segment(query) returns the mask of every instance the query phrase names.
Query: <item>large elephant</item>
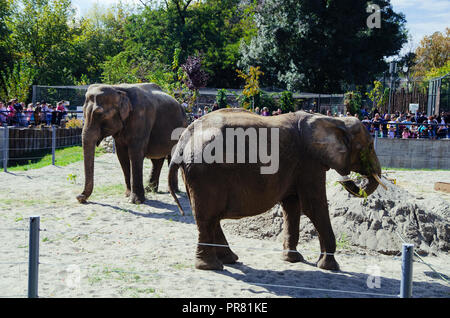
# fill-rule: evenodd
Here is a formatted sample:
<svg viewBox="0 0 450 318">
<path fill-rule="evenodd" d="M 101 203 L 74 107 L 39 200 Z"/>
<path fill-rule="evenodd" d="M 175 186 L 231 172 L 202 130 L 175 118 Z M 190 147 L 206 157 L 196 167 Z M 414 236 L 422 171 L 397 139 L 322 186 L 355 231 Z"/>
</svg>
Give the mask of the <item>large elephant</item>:
<svg viewBox="0 0 450 318">
<path fill-rule="evenodd" d="M 171 151 L 177 141 L 172 139 L 172 133 L 176 128 L 187 127 L 187 118 L 183 108 L 174 98 L 163 92 L 157 84 L 146 83 L 142 84 L 130 84 L 112 85 L 94 84 L 88 88 L 83 109 L 84 115 L 84 125 L 82 133 L 82 138 L 84 157 L 85 183 L 84 190 L 77 198 L 80 203 L 85 203 L 93 191 L 94 179 L 94 156 L 95 148 L 106 136 L 113 136 L 115 141 L 117 155 L 124 174 L 126 186 L 126 196 L 129 196 L 132 203 L 143 203 L 145 199 L 145 191 L 143 185 L 143 162 L 145 157 L 151 159 L 153 164 L 149 185 L 152 189 L 157 189 L 162 166 L 166 157 L 170 156 Z M 175 175 L 172 181 L 177 187 L 177 176 Z"/>
<path fill-rule="evenodd" d="M 326 171 L 333 168 L 342 176 L 347 176 L 353 171 L 367 177 L 361 187 L 369 195 L 374 192 L 380 182 L 381 168 L 373 146 L 373 140 L 362 123 L 357 118 L 346 118 L 340 119 L 314 114 L 310 114 L 302 111 L 271 117 L 260 116 L 244 110 L 223 109 L 209 114 L 191 124 L 183 133 L 174 151 L 169 170 L 170 181 L 180 166 L 199 233 L 195 267 L 201 269 L 222 270 L 223 264 L 235 263 L 238 258 L 230 249 L 220 225 L 220 219 L 237 219 L 248 216 L 253 216 L 267 211 L 277 203 L 281 203 L 284 215 L 284 228 L 283 257 L 286 261 L 295 262 L 304 261 L 298 250 L 300 214 L 304 214 L 309 217 L 317 230 L 319 235 L 321 253 L 317 265 L 321 269 L 338 270 L 339 266 L 334 257 L 336 243 L 329 216 L 326 192 Z M 262 167 L 269 168 L 267 159 L 251 163 L 252 151 L 256 148 L 268 155 L 270 149 L 273 156 L 278 141 L 278 170 L 263 173 Z M 228 147 L 238 130 L 245 135 L 245 156 L 239 153 L 239 142 Z M 251 143 L 252 128 L 259 132 L 258 145 Z M 173 190 L 175 185 L 169 183 L 169 189 L 182 213 L 184 213 Z M 269 130 L 274 132 L 264 149 L 261 145 Z M 223 152 L 223 160 L 212 162 L 210 157 Z M 359 188 L 351 181 L 346 181 L 346 189 Z M 221 141 L 226 141 L 227 147 L 218 147 Z M 207 155 L 209 163 L 199 160 Z M 241 163 L 231 160 L 241 157 Z"/>
</svg>

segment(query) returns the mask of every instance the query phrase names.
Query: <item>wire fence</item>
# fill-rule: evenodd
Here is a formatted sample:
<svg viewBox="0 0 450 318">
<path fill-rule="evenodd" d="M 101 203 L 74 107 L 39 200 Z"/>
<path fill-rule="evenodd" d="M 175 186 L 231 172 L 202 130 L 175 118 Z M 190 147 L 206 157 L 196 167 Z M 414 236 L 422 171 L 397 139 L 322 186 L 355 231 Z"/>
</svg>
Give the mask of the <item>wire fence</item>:
<svg viewBox="0 0 450 318">
<path fill-rule="evenodd" d="M 396 294 L 379 292 L 372 292 L 361 290 L 350 290 L 282 284 L 252 281 L 245 279 L 228 279 L 206 278 L 201 275 L 196 276 L 196 280 L 213 284 L 221 283 L 226 284 L 234 284 L 258 286 L 265 288 L 274 288 L 281 289 L 300 290 L 341 295 L 354 295 L 363 297 L 404 298 L 412 297 L 412 262 L 423 264 L 427 266 L 437 274 L 439 279 L 443 280 L 447 285 L 450 283 L 447 277 L 436 270 L 435 267 L 427 263 L 415 252 L 413 252 L 413 246 L 409 244 L 398 234 L 397 234 L 403 243 L 403 248 L 401 261 L 402 273 L 399 289 L 400 293 Z M 28 261 L 23 261 L 17 260 L 5 262 L 0 262 L 0 266 L 17 266 L 19 269 L 19 280 L 25 280 L 22 269 L 24 265 L 28 265 L 28 297 L 33 298 L 38 298 L 39 266 L 58 267 L 66 267 L 74 266 L 74 263 L 54 262 L 41 262 L 39 258 L 39 232 L 46 232 L 46 234 L 65 235 L 66 233 L 40 228 L 40 217 L 30 217 L 30 225 L 29 229 L 21 228 L 0 228 L 0 231 L 12 231 L 18 233 L 29 233 L 28 257 Z M 194 247 L 199 245 L 240 249 L 253 250 L 259 252 L 298 252 L 289 250 L 237 245 L 227 245 L 204 243 L 197 243 L 192 240 L 182 241 L 170 241 L 148 236 L 143 237 L 139 237 L 139 240 L 151 240 L 154 244 L 167 245 L 173 249 L 181 247 L 186 248 L 186 246 Z M 110 273 L 138 275 L 144 277 L 175 280 L 179 280 L 180 276 L 166 273 L 137 271 L 113 268 L 106 270 Z M 93 237 L 108 240 L 108 233 L 99 234 L 97 229 L 96 232 L 82 233 L 78 233 L 77 236 Z M 369 256 L 349 253 L 338 253 L 332 254 L 338 256 L 359 257 L 367 258 Z M 15 295 L 7 295 L 0 294 L 0 298 L 11 298 L 26 297 L 26 293 Z M 76 265 L 74 269 L 91 269 L 89 264 Z M 116 237 L 116 239 L 125 239 L 128 237 Z M 393 260 L 398 260 L 398 255 L 393 257 Z M 409 252 L 405 252 L 409 246 Z M 317 256 L 316 253 L 310 255 Z M 413 253 L 415 257 L 413 260 Z"/>
<path fill-rule="evenodd" d="M 16 165 L 24 165 L 41 160 L 51 153 L 52 163 L 54 166 L 57 159 L 64 159 L 56 157 L 57 151 L 69 147 L 82 146 L 81 128 L 71 128 L 67 129 L 54 126 L 44 129 L 22 129 L 5 126 L 0 128 L 0 164 L 3 168 L 4 172 L 7 172 L 8 167 Z"/>
</svg>

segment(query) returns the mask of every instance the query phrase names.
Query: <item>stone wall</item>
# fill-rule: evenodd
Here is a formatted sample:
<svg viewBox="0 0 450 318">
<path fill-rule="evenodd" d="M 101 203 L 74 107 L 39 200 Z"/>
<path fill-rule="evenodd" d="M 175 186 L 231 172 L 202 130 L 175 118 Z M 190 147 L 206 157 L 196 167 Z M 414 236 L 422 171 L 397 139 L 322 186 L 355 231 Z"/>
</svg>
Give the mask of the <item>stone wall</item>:
<svg viewBox="0 0 450 318">
<path fill-rule="evenodd" d="M 450 169 L 450 139 L 435 140 L 423 139 L 399 139 L 377 138 L 376 143 L 376 152 L 382 166 L 385 167 L 418 169 Z"/>
</svg>

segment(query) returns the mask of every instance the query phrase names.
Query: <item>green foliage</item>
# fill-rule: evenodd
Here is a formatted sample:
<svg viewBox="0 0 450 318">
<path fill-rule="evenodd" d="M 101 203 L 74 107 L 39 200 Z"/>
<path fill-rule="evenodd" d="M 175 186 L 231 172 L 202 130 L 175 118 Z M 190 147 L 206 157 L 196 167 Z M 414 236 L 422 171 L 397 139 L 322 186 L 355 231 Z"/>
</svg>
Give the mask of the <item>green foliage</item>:
<svg viewBox="0 0 450 318">
<path fill-rule="evenodd" d="M 1 77 L 4 84 L 4 88 L 0 90 L 0 99 L 4 100 L 8 100 L 16 98 L 20 101 L 26 101 L 28 98 L 35 74 L 35 70 L 29 67 L 28 64 L 23 61 L 19 61 L 14 64 L 12 70 L 7 70 L 4 74 L 2 71 Z"/>
<path fill-rule="evenodd" d="M 10 42 L 15 52 L 31 66 L 36 69 L 36 80 L 41 84 L 49 84 L 57 82 L 60 84 L 66 84 L 70 83 L 73 52 L 70 47 L 70 41 L 72 37 L 72 31 L 70 27 L 74 14 L 70 0 L 21 0 L 19 6 L 19 1 L 15 1 L 11 18 L 7 23 L 8 27 L 11 31 Z"/>
<path fill-rule="evenodd" d="M 385 105 L 389 98 L 389 88 L 387 88 L 383 89 L 383 84 L 379 81 L 374 81 L 374 85 L 373 89 L 369 92 L 365 93 L 370 99 L 373 103 L 372 111 L 373 110 L 380 107 L 384 106 Z"/>
<path fill-rule="evenodd" d="M 365 85 L 386 68 L 384 57 L 398 54 L 406 40 L 405 19 L 403 15 L 394 12 L 389 1 L 367 1 L 361 0 L 321 1 L 266 0 L 254 17 L 258 27 L 257 34 L 249 43 L 243 43 L 241 47 L 242 56 L 239 63 L 240 68 L 259 65 L 266 74 L 262 85 L 283 87 L 289 90 L 304 90 L 319 93 L 341 92 L 346 85 Z M 378 29 L 369 29 L 366 23 L 368 15 L 366 10 L 369 3 L 378 4 L 381 9 L 382 27 Z"/>
<path fill-rule="evenodd" d="M 350 112 L 351 115 L 358 114 L 361 108 L 362 104 L 362 98 L 360 93 L 356 91 L 353 91 L 345 93 L 344 98 L 344 103 L 347 107 L 347 111 Z"/>
<path fill-rule="evenodd" d="M 427 82 L 430 80 L 434 78 L 441 77 L 450 73 L 450 59 L 448 59 L 446 63 L 441 67 L 435 68 L 431 68 L 425 75 L 425 79 L 423 80 Z"/>
<path fill-rule="evenodd" d="M 293 93 L 289 91 L 285 91 L 281 93 L 280 102 L 279 100 L 281 111 L 282 109 L 283 113 L 287 113 L 295 111 L 295 102 L 293 97 Z"/>
<path fill-rule="evenodd" d="M 202 64 L 209 77 L 209 84 L 216 87 L 239 87 L 241 79 L 235 73 L 236 68 L 248 70 L 250 66 L 260 66 L 265 75 L 258 84 L 264 87 L 281 87 L 292 91 L 301 89 L 318 93 L 337 93 L 346 85 L 367 83 L 386 67 L 383 57 L 397 54 L 405 40 L 404 17 L 394 12 L 389 1 L 380 0 L 370 1 L 382 7 L 382 29 L 368 29 L 366 24 L 368 0 L 316 1 L 266 0 L 263 5 L 258 0 L 213 0 L 195 1 L 189 0 L 143 1 L 133 6 L 120 1 L 109 7 L 96 4 L 87 15 L 77 19 L 70 0 L 0 0 L 0 73 L 6 73 L 21 61 L 35 71 L 33 84 L 48 85 L 85 85 L 98 82 L 117 83 L 123 82 L 134 83 L 148 81 L 154 82 L 173 95 L 179 91 L 186 93 L 180 68 L 187 58 L 202 52 L 204 57 Z M 257 90 L 246 103 L 257 103 L 260 94 Z M 290 102 L 283 103 L 281 108 L 291 109 Z M 5 90 L 5 84 L 0 79 L 0 86 Z"/>
<path fill-rule="evenodd" d="M 262 90 L 255 102 L 255 107 L 259 107 L 261 110 L 264 106 L 268 108 L 270 112 L 276 111 L 278 109 L 278 105 L 276 102 L 275 98 L 274 98 L 276 94 L 274 93 L 268 94 L 263 91 Z"/>
<path fill-rule="evenodd" d="M 217 93 L 216 100 L 217 103 L 219 108 L 226 108 L 227 106 L 227 90 L 225 89 L 219 89 Z"/>
</svg>

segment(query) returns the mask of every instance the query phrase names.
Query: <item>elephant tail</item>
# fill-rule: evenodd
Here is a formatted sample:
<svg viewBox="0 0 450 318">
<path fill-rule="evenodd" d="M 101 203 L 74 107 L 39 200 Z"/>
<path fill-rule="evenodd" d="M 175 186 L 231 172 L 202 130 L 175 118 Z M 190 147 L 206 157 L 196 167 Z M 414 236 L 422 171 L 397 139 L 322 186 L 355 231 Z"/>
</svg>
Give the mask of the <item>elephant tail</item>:
<svg viewBox="0 0 450 318">
<path fill-rule="evenodd" d="M 185 215 L 184 211 L 176 195 L 175 190 L 177 188 L 175 183 L 174 185 L 174 180 L 176 180 L 178 171 L 180 165 L 173 160 L 171 160 L 169 167 L 168 184 L 170 193 L 174 199 L 180 211 L 181 215 Z"/>
</svg>

